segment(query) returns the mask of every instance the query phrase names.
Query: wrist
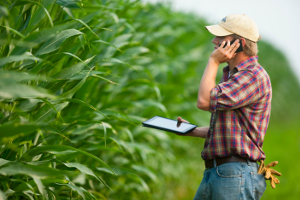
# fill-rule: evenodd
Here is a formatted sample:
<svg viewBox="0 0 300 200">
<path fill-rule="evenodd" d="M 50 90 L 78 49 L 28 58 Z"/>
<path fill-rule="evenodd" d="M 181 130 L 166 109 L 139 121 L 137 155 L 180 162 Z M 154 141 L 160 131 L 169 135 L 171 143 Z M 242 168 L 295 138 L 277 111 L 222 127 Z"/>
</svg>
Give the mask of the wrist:
<svg viewBox="0 0 300 200">
<path fill-rule="evenodd" d="M 196 135 L 196 129 L 198 128 L 196 128 L 186 134 L 182 136 L 188 136 L 195 137 Z"/>
<path fill-rule="evenodd" d="M 216 59 L 212 57 L 210 57 L 208 63 L 210 64 L 208 65 L 213 65 L 217 67 L 220 65 L 220 62 Z"/>
</svg>

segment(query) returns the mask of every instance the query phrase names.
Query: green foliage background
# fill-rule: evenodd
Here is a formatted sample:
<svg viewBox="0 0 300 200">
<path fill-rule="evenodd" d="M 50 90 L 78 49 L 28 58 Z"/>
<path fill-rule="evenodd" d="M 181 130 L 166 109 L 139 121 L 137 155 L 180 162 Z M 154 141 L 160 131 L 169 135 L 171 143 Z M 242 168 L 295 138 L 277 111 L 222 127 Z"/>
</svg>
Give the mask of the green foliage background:
<svg viewBox="0 0 300 200">
<path fill-rule="evenodd" d="M 0 199 L 131 199 L 192 199 L 201 180 L 204 169 L 204 164 L 200 155 L 205 140 L 178 136 L 170 133 L 143 128 L 141 122 L 155 115 L 173 118 L 180 116 L 199 126 L 207 126 L 210 117 L 209 113 L 198 110 L 196 106 L 198 86 L 208 57 L 213 49 L 211 42 L 213 37 L 204 29 L 206 21 L 194 15 L 172 11 L 167 5 L 144 5 L 140 1 L 124 0 L 5 0 L 0 3 L 0 162 Z M 265 138 L 264 150 L 267 156 L 266 162 L 280 161 L 276 169 L 282 173 L 281 182 L 275 190 L 268 187 L 263 199 L 297 199 L 300 193 L 298 178 L 300 142 L 299 130 L 300 92 L 299 84 L 282 53 L 263 41 L 259 45 L 259 61 L 271 77 L 273 89 L 272 111 L 269 129 Z M 222 71 L 220 66 L 217 79 L 220 79 Z"/>
</svg>

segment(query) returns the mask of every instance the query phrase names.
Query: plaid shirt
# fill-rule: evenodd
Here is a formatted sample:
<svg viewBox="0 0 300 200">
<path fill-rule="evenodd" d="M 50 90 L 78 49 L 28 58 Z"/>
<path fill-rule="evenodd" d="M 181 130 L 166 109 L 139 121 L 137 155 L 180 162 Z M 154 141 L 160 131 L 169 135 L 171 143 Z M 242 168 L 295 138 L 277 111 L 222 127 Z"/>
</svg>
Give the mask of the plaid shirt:
<svg viewBox="0 0 300 200">
<path fill-rule="evenodd" d="M 234 69 L 230 71 L 230 78 L 229 75 L 229 68 L 227 65 L 223 70 L 223 76 L 220 82 L 216 87 L 212 89 L 210 96 L 210 111 L 212 114 L 210 124 L 210 128 L 205 141 L 204 149 L 201 154 L 203 159 L 207 160 L 219 157 L 224 157 L 232 155 L 237 155 L 254 160 L 265 159 L 265 155 L 262 149 L 264 138 L 269 122 L 271 106 L 272 91 L 270 79 L 263 67 L 257 62 L 258 56 L 253 56 L 237 65 Z"/>
</svg>

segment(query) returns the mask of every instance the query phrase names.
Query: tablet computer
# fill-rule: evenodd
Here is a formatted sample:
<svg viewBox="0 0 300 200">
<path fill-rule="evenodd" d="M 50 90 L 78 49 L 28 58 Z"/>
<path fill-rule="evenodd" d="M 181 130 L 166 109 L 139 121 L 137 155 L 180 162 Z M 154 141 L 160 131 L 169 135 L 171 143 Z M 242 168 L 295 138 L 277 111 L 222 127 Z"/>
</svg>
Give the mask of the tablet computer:
<svg viewBox="0 0 300 200">
<path fill-rule="evenodd" d="M 153 128 L 170 132 L 181 134 L 185 134 L 191 131 L 197 127 L 197 125 L 192 124 L 183 122 L 179 122 L 176 120 L 174 120 L 158 116 L 156 116 L 144 122 L 142 122 L 143 126 L 146 127 Z"/>
</svg>

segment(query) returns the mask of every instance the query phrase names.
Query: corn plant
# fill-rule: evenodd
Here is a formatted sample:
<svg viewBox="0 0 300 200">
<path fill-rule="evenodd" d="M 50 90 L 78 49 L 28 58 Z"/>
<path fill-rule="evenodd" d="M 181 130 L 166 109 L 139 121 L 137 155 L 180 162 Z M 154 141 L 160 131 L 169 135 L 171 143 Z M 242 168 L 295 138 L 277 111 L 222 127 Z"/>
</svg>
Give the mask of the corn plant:
<svg viewBox="0 0 300 200">
<path fill-rule="evenodd" d="M 141 122 L 155 115 L 169 117 L 174 119 L 179 115 L 200 126 L 208 124 L 209 114 L 197 110 L 196 105 L 198 85 L 208 57 L 213 48 L 210 43 L 211 37 L 204 28 L 206 21 L 194 15 L 175 12 L 165 5 L 145 5 L 139 1 L 123 0 L 3 0 L 0 7 L 0 174 L 0 199 L 177 199 L 191 199 L 201 179 L 198 172 L 204 169 L 200 156 L 203 141 L 177 137 L 169 133 L 143 128 Z M 262 63 L 271 76 L 278 77 L 276 70 L 286 63 L 283 56 L 265 43 L 261 43 L 262 47 L 268 50 L 262 56 Z M 290 93 L 300 89 L 288 68 L 285 68 L 285 76 L 272 81 L 274 91 Z M 286 107 L 275 106 L 274 113 L 281 113 Z M 294 94 L 290 104 L 295 105 L 300 95 Z M 280 96 L 273 101 L 278 104 L 287 98 Z M 221 69 L 218 74 L 218 80 L 221 75 Z M 292 82 L 283 83 L 288 80 Z"/>
</svg>

